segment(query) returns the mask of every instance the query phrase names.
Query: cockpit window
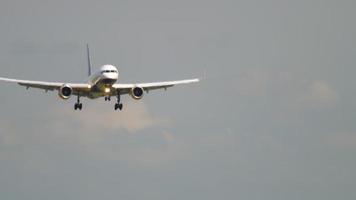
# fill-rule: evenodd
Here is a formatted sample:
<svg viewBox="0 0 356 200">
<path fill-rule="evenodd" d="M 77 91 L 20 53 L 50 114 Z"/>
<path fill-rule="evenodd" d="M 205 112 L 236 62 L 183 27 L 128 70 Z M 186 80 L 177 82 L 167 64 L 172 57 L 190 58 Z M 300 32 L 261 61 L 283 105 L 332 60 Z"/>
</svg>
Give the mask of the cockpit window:
<svg viewBox="0 0 356 200">
<path fill-rule="evenodd" d="M 101 72 L 102 74 L 107 73 L 117 73 L 117 71 L 115 70 L 104 70 Z"/>
</svg>

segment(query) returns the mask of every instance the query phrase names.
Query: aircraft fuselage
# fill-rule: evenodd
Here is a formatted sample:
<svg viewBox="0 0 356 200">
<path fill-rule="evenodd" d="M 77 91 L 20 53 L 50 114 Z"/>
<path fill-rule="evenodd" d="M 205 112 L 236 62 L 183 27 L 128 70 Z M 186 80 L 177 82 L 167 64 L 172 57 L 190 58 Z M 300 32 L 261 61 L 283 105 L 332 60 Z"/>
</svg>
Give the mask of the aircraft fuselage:
<svg viewBox="0 0 356 200">
<path fill-rule="evenodd" d="M 118 81 L 119 75 L 118 69 L 114 66 L 112 65 L 105 65 L 101 67 L 100 68 L 100 69 L 89 77 L 88 78 L 87 82 L 91 87 L 91 91 L 89 96 L 88 97 L 93 99 L 105 96 L 109 96 L 111 93 L 116 92 L 113 89 L 112 85 L 116 83 Z"/>
</svg>

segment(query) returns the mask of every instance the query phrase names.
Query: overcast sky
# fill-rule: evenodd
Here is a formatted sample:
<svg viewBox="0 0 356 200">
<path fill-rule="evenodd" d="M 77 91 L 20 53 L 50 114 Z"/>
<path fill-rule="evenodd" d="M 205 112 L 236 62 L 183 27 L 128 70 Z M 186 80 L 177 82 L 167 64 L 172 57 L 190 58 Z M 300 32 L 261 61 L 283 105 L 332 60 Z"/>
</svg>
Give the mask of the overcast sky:
<svg viewBox="0 0 356 200">
<path fill-rule="evenodd" d="M 46 93 L 37 89 L 28 90 L 15 84 L 1 83 L 0 126 L 0 198 L 10 200 L 72 199 L 79 200 L 116 199 L 180 200 L 184 199 L 211 200 L 222 199 L 265 200 L 332 200 L 336 199 L 351 200 L 356 199 L 356 101 L 355 80 L 356 34 L 355 15 L 356 2 L 352 0 L 179 0 L 129 0 L 79 1 L 1 0 L 0 5 L 0 76 L 5 77 L 50 81 L 77 82 L 87 78 L 85 44 L 90 43 L 93 64 L 97 68 L 104 64 L 113 64 L 119 68 L 121 82 L 163 81 L 199 77 L 206 77 L 201 83 L 176 87 L 163 91 L 151 92 L 138 102 L 129 97 L 123 98 L 124 112 L 114 112 L 114 102 L 83 99 L 83 109 L 80 113 L 73 110 L 75 98 L 65 101 L 61 100 L 55 92 Z"/>
</svg>

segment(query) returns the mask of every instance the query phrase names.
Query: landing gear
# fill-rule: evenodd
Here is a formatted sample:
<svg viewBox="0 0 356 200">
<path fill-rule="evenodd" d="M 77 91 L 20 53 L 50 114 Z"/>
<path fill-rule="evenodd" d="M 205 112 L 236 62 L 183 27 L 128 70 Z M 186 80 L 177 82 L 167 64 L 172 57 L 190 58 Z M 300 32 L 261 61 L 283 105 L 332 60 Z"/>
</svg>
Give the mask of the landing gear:
<svg viewBox="0 0 356 200">
<path fill-rule="evenodd" d="M 80 103 L 80 95 L 78 95 L 77 99 L 77 103 L 75 103 L 74 108 L 75 110 L 80 109 L 78 110 L 82 110 L 82 103 Z"/>
<path fill-rule="evenodd" d="M 82 103 L 75 103 L 74 108 L 75 110 L 80 109 L 78 110 L 82 110 Z"/>
<path fill-rule="evenodd" d="M 115 110 L 118 110 L 116 109 L 122 110 L 123 106 L 123 105 L 124 104 L 120 103 L 121 95 L 120 97 L 120 93 L 118 90 L 117 95 L 117 103 L 115 105 Z"/>
<path fill-rule="evenodd" d="M 120 109 L 118 110 L 122 110 L 123 106 L 123 104 L 122 103 L 118 104 L 120 103 L 116 103 L 115 106 L 115 110 Z"/>
<path fill-rule="evenodd" d="M 111 101 L 111 97 L 110 96 L 106 96 L 108 97 L 105 97 L 105 101 Z"/>
</svg>

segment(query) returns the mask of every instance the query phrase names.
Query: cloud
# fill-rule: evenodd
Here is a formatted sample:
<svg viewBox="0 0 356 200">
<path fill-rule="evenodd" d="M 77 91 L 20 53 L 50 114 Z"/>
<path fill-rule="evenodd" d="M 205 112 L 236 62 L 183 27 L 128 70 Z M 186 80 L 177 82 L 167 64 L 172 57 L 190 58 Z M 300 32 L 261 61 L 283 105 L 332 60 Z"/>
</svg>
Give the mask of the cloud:
<svg viewBox="0 0 356 200">
<path fill-rule="evenodd" d="M 88 156 L 100 159 L 119 160 L 125 163 L 144 166 L 153 166 L 171 163 L 183 156 L 181 143 L 176 140 L 173 133 L 170 130 L 172 123 L 170 119 L 157 117 L 150 113 L 145 104 L 139 101 L 128 101 L 122 111 L 114 111 L 112 106 L 101 102 L 89 102 L 81 112 L 75 111 L 67 107 L 61 107 L 68 103 L 58 104 L 39 115 L 42 119 L 32 118 L 28 120 L 30 124 L 39 124 L 31 130 L 31 126 L 26 124 L 19 129 L 17 128 L 16 121 L 7 121 L 0 118 L 0 145 L 5 146 L 36 146 L 39 148 L 45 147 L 49 152 L 60 152 L 66 150 L 73 152 L 85 152 Z M 5 159 L 12 155 L 7 150 L 0 153 L 0 160 Z M 143 141 L 145 137 L 150 138 L 149 142 Z M 139 134 L 149 134 L 145 136 Z"/>
<path fill-rule="evenodd" d="M 108 110 L 107 107 L 102 104 L 90 105 L 84 108 L 81 112 L 77 112 L 72 110 L 56 108 L 53 113 L 66 121 L 63 123 L 69 122 L 77 127 L 84 128 L 86 132 L 93 133 L 113 131 L 118 131 L 123 130 L 129 133 L 136 133 L 147 128 L 158 126 L 165 126 L 171 123 L 169 119 L 164 119 L 151 115 L 148 111 L 144 103 L 140 102 L 134 102 L 130 101 L 132 102 L 127 103 L 122 111 L 115 111 L 112 109 Z"/>
<path fill-rule="evenodd" d="M 174 142 L 175 141 L 175 137 L 174 137 L 173 133 L 170 132 L 166 130 L 162 132 L 162 135 L 165 140 L 166 143 L 169 144 Z"/>
<path fill-rule="evenodd" d="M 86 105 L 84 109 L 80 112 L 68 109 L 64 109 L 56 107 L 52 113 L 51 121 L 48 127 L 55 137 L 67 143 L 70 137 L 70 148 L 80 148 L 86 151 L 87 154 L 101 159 L 116 160 L 120 160 L 124 163 L 128 163 L 136 165 L 149 166 L 160 165 L 171 162 L 180 157 L 181 153 L 177 148 L 175 139 L 173 135 L 169 130 L 172 124 L 171 120 L 167 118 L 157 117 L 150 113 L 143 101 L 128 101 L 124 106 L 123 111 L 114 111 L 112 107 L 104 103 L 89 103 L 92 105 Z M 143 136 L 137 134 L 150 134 L 149 138 L 156 138 L 157 141 L 164 141 L 157 144 L 137 143 L 134 141 L 140 141 Z M 124 142 L 120 145 L 115 145 L 111 141 L 112 139 L 119 140 L 122 138 Z M 123 135 L 133 135 L 128 138 Z M 126 144 L 129 140 L 130 145 Z M 61 132 L 63 130 L 68 132 Z"/>
<path fill-rule="evenodd" d="M 326 82 L 321 80 L 317 80 L 307 85 L 305 92 L 301 96 L 300 100 L 301 102 L 313 105 L 330 105 L 337 101 L 338 96 L 336 91 Z"/>
</svg>

